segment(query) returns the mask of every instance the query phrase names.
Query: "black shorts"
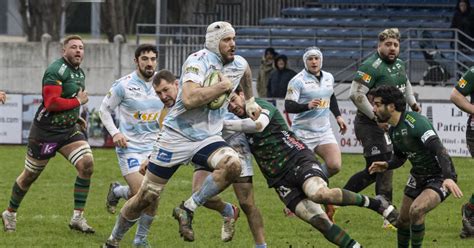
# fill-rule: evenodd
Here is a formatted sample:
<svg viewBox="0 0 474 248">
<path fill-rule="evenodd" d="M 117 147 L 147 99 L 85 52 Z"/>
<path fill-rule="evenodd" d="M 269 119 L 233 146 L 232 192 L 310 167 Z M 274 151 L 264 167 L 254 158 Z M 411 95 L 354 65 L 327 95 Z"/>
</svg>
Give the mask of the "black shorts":
<svg viewBox="0 0 474 248">
<path fill-rule="evenodd" d="M 450 194 L 450 192 L 446 191 L 442 186 L 444 179 L 441 175 L 436 175 L 423 177 L 417 176 L 416 177 L 410 174 L 408 181 L 404 190 L 404 194 L 408 197 L 415 199 L 426 189 L 431 189 L 435 191 L 440 196 L 441 202 L 445 200 Z"/>
<path fill-rule="evenodd" d="M 314 153 L 307 148 L 296 155 L 296 157 L 290 161 L 294 161 L 291 169 L 287 171 L 285 175 L 276 182 L 273 185 L 281 200 L 285 205 L 289 209 L 294 212 L 297 204 L 302 200 L 308 198 L 303 191 L 302 187 L 304 183 L 308 178 L 313 177 L 319 177 L 328 182 L 328 180 L 322 171 L 319 163 L 315 157 Z"/>
<path fill-rule="evenodd" d="M 378 126 L 376 122 L 371 120 L 364 115 L 362 113 L 358 112 L 355 118 L 354 123 L 354 128 L 356 137 L 361 143 L 363 147 L 363 151 L 364 157 L 369 157 L 381 154 L 391 153 L 393 149 L 389 136 L 380 128 Z"/>
<path fill-rule="evenodd" d="M 39 160 L 45 160 L 54 157 L 57 151 L 64 146 L 71 143 L 82 140 L 87 141 L 84 134 L 81 130 L 80 126 L 76 125 L 63 133 L 52 132 L 47 130 L 42 129 L 38 127 L 33 123 L 30 129 L 30 134 L 28 139 L 27 150 L 28 155 L 33 158 Z"/>
<path fill-rule="evenodd" d="M 467 146 L 472 157 L 474 157 L 474 129 L 467 128 L 466 133 L 466 140 Z"/>
</svg>

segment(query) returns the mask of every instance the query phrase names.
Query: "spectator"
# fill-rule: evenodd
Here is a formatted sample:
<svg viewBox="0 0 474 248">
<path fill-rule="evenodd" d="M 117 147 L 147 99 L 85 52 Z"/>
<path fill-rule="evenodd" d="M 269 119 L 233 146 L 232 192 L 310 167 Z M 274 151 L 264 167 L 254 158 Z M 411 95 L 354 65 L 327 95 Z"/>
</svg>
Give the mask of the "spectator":
<svg viewBox="0 0 474 248">
<path fill-rule="evenodd" d="M 288 59 L 286 55 L 281 54 L 276 57 L 275 62 L 274 61 L 276 70 L 271 73 L 268 83 L 267 92 L 267 97 L 284 98 L 286 94 L 287 88 L 289 81 L 297 74 L 294 70 L 287 68 L 287 61 Z"/>
<path fill-rule="evenodd" d="M 459 33 L 458 39 L 461 43 L 459 49 L 463 50 L 463 52 L 468 52 L 470 48 L 474 47 L 474 42 L 470 38 L 465 36 L 464 34 L 468 34 L 471 38 L 474 34 L 474 26 L 469 22 L 474 18 L 471 15 L 471 6 L 469 0 L 459 0 L 456 6 L 456 8 L 452 19 L 451 28 L 455 28 L 460 30 L 463 34 Z M 453 34 L 453 38 L 455 38 L 455 34 Z"/>
<path fill-rule="evenodd" d="M 257 79 L 257 88 L 258 96 L 262 98 L 267 97 L 267 93 L 268 83 L 269 77 L 274 68 L 274 58 L 278 55 L 272 47 L 268 47 L 270 48 L 265 49 L 265 52 L 261 60 L 261 64 L 259 69 L 259 73 Z"/>
</svg>

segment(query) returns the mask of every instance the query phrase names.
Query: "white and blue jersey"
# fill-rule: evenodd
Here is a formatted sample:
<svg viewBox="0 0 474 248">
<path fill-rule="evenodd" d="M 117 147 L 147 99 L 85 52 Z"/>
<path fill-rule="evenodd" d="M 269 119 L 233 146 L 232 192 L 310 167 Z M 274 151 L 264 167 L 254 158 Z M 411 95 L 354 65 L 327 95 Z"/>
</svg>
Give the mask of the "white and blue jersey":
<svg viewBox="0 0 474 248">
<path fill-rule="evenodd" d="M 308 72 L 304 69 L 294 77 L 292 79 L 289 83 L 285 100 L 291 100 L 301 104 L 306 104 L 315 99 L 320 99 L 321 103 L 316 107 L 307 111 L 295 114 L 293 121 L 292 128 L 295 133 L 300 130 L 306 133 L 308 132 L 316 132 L 320 133 L 325 132 L 331 128 L 330 121 L 330 100 L 333 93 L 334 78 L 332 74 L 325 71 L 321 71 L 321 80 L 318 80 L 315 75 Z"/>
<path fill-rule="evenodd" d="M 205 106 L 189 110 L 185 108 L 181 98 L 182 94 L 180 90 L 177 97 L 176 103 L 170 111 L 164 121 L 163 125 L 172 129 L 192 141 L 199 141 L 215 135 L 220 135 L 223 127 L 223 119 L 229 102 L 227 100 L 222 107 L 213 111 Z M 203 49 L 190 55 L 187 59 L 182 67 L 182 74 L 179 83 L 180 89 L 184 82 L 191 81 L 202 86 L 206 78 L 214 71 L 220 71 L 231 80 L 235 89 L 239 84 L 242 77 L 248 65 L 246 60 L 243 57 L 236 55 L 233 62 L 223 65 L 221 59 L 215 54 L 206 49 Z"/>
<path fill-rule="evenodd" d="M 115 81 L 109 92 L 102 102 L 102 108 L 105 106 L 110 113 L 116 109 L 118 125 L 118 129 L 113 125 L 108 125 L 104 124 L 109 132 L 112 136 L 120 132 L 127 138 L 127 148 L 116 147 L 117 154 L 128 153 L 134 153 L 151 152 L 153 149 L 153 142 L 157 139 L 160 128 L 158 120 L 162 109 L 163 109 L 163 104 L 153 89 L 151 82 L 146 82 L 140 78 L 135 71 Z"/>
</svg>

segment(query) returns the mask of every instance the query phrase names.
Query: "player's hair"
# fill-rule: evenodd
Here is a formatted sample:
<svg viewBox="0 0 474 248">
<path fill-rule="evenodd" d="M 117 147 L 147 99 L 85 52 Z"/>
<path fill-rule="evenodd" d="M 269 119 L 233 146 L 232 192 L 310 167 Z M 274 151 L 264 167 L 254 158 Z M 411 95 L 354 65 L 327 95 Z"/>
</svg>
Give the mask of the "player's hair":
<svg viewBox="0 0 474 248">
<path fill-rule="evenodd" d="M 392 38 L 397 40 L 400 41 L 400 33 L 398 28 L 388 28 L 379 33 L 378 36 L 379 42 L 382 42 L 389 38 Z"/>
<path fill-rule="evenodd" d="M 243 91 L 243 90 L 241 86 L 239 85 L 238 85 L 235 90 L 234 92 L 237 94 L 241 94 L 239 93 Z"/>
<path fill-rule="evenodd" d="M 371 90 L 369 94 L 375 97 L 381 97 L 381 99 L 382 103 L 386 105 L 391 104 L 393 103 L 397 111 L 402 112 L 406 110 L 406 103 L 405 98 L 403 94 L 397 87 L 393 86 L 385 85 L 383 85 Z"/>
<path fill-rule="evenodd" d="M 83 41 L 81 37 L 82 36 L 76 35 L 69 35 L 65 37 L 63 42 L 63 46 L 66 46 L 67 45 L 69 41 L 74 40 L 80 40 L 82 43 Z"/>
<path fill-rule="evenodd" d="M 152 84 L 155 86 L 159 86 L 161 82 L 161 78 L 169 83 L 174 83 L 176 79 L 175 75 L 170 71 L 168 70 L 162 69 L 164 70 L 160 70 L 154 77 Z"/>
<path fill-rule="evenodd" d="M 138 59 L 143 52 L 147 52 L 151 51 L 151 52 L 155 53 L 156 56 L 158 56 L 157 46 L 150 44 L 142 44 L 138 46 L 135 51 L 135 59 L 139 60 Z"/>
</svg>

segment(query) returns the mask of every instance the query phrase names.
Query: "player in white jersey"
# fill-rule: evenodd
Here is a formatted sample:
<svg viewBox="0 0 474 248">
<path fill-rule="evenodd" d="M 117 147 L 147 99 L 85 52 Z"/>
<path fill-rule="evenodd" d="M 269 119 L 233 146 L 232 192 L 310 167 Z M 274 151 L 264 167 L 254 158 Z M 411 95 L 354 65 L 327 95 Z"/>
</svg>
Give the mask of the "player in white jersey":
<svg viewBox="0 0 474 248">
<path fill-rule="evenodd" d="M 303 60 L 305 68 L 294 77 L 289 83 L 285 100 L 285 108 L 288 113 L 295 113 L 292 126 L 294 132 L 308 147 L 325 161 L 321 165 L 321 169 L 328 178 L 339 172 L 341 165 L 341 153 L 330 124 L 330 111 L 335 117 L 338 125 L 342 134 L 346 132 L 347 128 L 346 124 L 339 110 L 333 87 L 334 83 L 334 78 L 332 74 L 326 71 L 321 70 L 323 62 L 323 55 L 319 48 L 315 47 L 308 47 L 303 56 Z M 325 207 L 329 218 L 333 220 L 334 209 L 330 205 Z"/>
<path fill-rule="evenodd" d="M 120 198 L 128 199 L 137 193 L 143 180 L 143 176 L 138 171 L 142 162 L 147 159 L 153 148 L 152 144 L 156 140 L 160 128 L 158 121 L 163 105 L 155 92 L 151 82 L 157 66 L 157 56 L 158 54 L 156 46 L 149 44 L 141 44 L 135 51 L 135 57 L 134 61 L 137 67 L 135 71 L 115 81 L 102 103 L 100 109 L 100 117 L 104 125 L 112 137 L 116 147 L 116 151 L 121 172 L 128 186 L 122 186 L 117 181 L 110 185 L 106 203 L 109 212 L 115 213 L 115 208 Z M 141 214 L 136 234 L 132 244 L 135 246 L 146 246 L 147 242 L 146 238 L 155 214 L 155 206 L 150 206 Z M 118 129 L 115 124 L 112 115 L 116 109 L 117 111 Z"/>
<path fill-rule="evenodd" d="M 179 222 L 181 235 L 188 241 L 194 241 L 194 235 L 191 225 L 193 213 L 196 208 L 225 189 L 240 175 L 241 169 L 239 156 L 220 136 L 223 125 L 223 119 L 228 101 L 220 109 L 210 110 L 206 105 L 223 94 L 232 92 L 240 82 L 242 77 L 250 77 L 250 69 L 245 59 L 235 54 L 235 32 L 231 24 L 224 22 L 215 22 L 207 27 L 205 49 L 190 55 L 183 66 L 178 97 L 175 105 L 165 119 L 163 129 L 158 138 L 151 156 L 143 182 L 137 194 L 127 201 L 121 210 L 111 234 L 106 243 L 106 247 L 117 247 L 124 235 L 133 225 L 148 206 L 156 204 L 167 182 L 178 168 L 180 164 L 190 161 L 196 164 L 208 167 L 214 171 L 204 181 L 201 188 L 180 206 L 174 209 L 173 213 Z M 247 114 L 255 119 L 259 116 L 261 109 L 255 102 L 251 86 L 247 83 L 252 81 L 247 79 L 242 81 L 244 90 L 249 94 L 247 101 Z M 209 87 L 203 87 L 203 81 L 214 71 L 220 71 L 219 82 Z"/>
<path fill-rule="evenodd" d="M 330 124 L 330 111 L 335 117 L 341 133 L 345 133 L 347 129 L 346 124 L 340 113 L 333 89 L 334 82 L 334 78 L 331 73 L 322 70 L 323 55 L 319 48 L 315 47 L 308 47 L 303 56 L 305 68 L 294 77 L 289 83 L 285 100 L 285 108 L 287 112 L 296 114 L 293 120 L 292 129 L 297 136 L 302 139 L 305 144 L 325 161 L 322 166 L 324 172 L 328 178 L 338 172 L 341 166 L 341 153 Z"/>
</svg>

